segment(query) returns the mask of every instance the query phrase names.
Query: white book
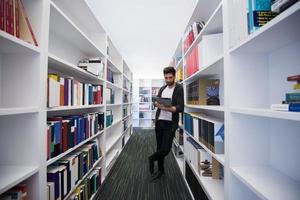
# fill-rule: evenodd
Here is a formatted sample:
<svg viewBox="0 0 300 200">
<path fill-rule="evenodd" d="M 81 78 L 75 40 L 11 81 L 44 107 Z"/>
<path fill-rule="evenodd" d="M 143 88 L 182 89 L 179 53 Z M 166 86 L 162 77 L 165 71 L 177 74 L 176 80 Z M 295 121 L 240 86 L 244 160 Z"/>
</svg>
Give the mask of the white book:
<svg viewBox="0 0 300 200">
<path fill-rule="evenodd" d="M 56 106 L 60 106 L 60 82 L 59 81 L 55 81 L 55 87 L 56 85 L 55 90 L 55 102 Z"/>
<path fill-rule="evenodd" d="M 56 89 L 55 91 L 56 86 L 55 88 L 55 82 L 57 81 L 53 80 L 55 79 L 49 78 L 48 89 L 49 87 L 49 95 L 48 99 L 49 97 L 48 101 L 49 107 L 53 107 L 57 106 L 56 103 L 55 99 L 55 95 Z"/>
<path fill-rule="evenodd" d="M 193 128 L 194 132 L 193 130 L 194 134 L 194 138 L 198 141 L 199 141 L 199 130 L 198 126 L 199 128 L 198 123 L 198 119 L 197 118 L 193 118 Z"/>
<path fill-rule="evenodd" d="M 76 81 L 74 81 L 73 88 L 73 106 L 77 106 L 78 105 L 77 102 L 77 89 L 78 85 Z"/>
<path fill-rule="evenodd" d="M 208 67 L 214 61 L 223 54 L 224 50 L 223 49 L 223 33 L 220 33 L 216 34 L 204 35 L 201 42 L 199 43 L 198 48 L 198 57 L 199 61 L 200 69 L 203 68 Z"/>
<path fill-rule="evenodd" d="M 289 104 L 272 104 L 271 106 L 271 110 L 278 111 L 289 111 Z"/>
<path fill-rule="evenodd" d="M 54 183 L 52 182 L 48 182 L 47 184 L 49 187 L 49 197 L 48 195 L 49 200 L 55 200 L 55 190 Z"/>
</svg>

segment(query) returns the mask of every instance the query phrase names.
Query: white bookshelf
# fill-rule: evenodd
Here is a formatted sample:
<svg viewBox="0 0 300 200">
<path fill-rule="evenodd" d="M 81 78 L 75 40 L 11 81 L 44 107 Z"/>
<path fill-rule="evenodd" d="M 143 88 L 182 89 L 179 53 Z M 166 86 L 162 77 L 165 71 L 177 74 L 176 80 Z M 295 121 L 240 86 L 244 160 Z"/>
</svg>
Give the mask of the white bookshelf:
<svg viewBox="0 0 300 200">
<path fill-rule="evenodd" d="M 38 1 L 22 0 L 38 43 L 38 47 L 34 46 L 5 32 L 0 31 L 0 133 L 0 195 L 11 188 L 20 183 L 27 183 L 29 199 L 47 199 L 47 167 L 76 150 L 91 140 L 98 140 L 103 155 L 89 171 L 84 178 L 97 166 L 102 167 L 102 182 L 108 173 L 106 168 L 112 161 L 112 152 L 119 152 L 116 156 L 122 151 L 121 137 L 126 137 L 127 143 L 132 131 L 132 84 L 126 90 L 122 86 L 123 80 L 132 83 L 132 72 L 92 11 L 89 4 L 86 0 L 79 1 L 67 0 L 42 0 Z M 111 127 L 106 127 L 106 114 L 104 118 L 105 122 L 103 130 L 90 137 L 63 153 L 46 161 L 46 143 L 47 117 L 58 116 L 75 115 L 96 112 L 104 112 L 108 109 L 112 109 L 114 117 L 114 122 Z M 108 87 L 115 91 L 115 104 L 106 104 L 104 93 L 103 105 L 62 106 L 50 108 L 46 107 L 47 96 L 47 72 L 56 73 L 64 77 L 72 77 L 81 82 L 96 84 L 102 84 L 104 89 Z M 99 77 L 77 67 L 78 62 L 82 59 L 99 57 L 105 66 L 103 77 Z M 118 80 L 113 84 L 106 80 L 106 73 L 107 68 L 111 69 Z M 128 107 L 128 114 L 123 118 L 122 107 Z M 129 103 L 123 103 L 123 94 L 128 94 Z M 128 128 L 123 132 L 123 120 L 127 121 Z M 120 137 L 110 137 L 110 133 L 120 134 Z M 106 155 L 106 147 L 109 147 L 109 151 Z M 109 55 L 106 49 L 109 48 Z"/>
<path fill-rule="evenodd" d="M 196 112 L 223 119 L 225 126 L 225 154 L 214 154 L 198 140 L 198 144 L 213 157 L 224 166 L 224 180 L 220 181 L 201 177 L 197 177 L 202 187 L 209 199 L 247 200 L 260 199 L 299 199 L 300 181 L 299 167 L 300 163 L 298 146 L 300 141 L 299 131 L 300 127 L 300 116 L 298 112 L 292 112 L 274 111 L 270 109 L 271 104 L 280 104 L 286 92 L 293 92 L 291 83 L 285 81 L 288 76 L 299 74 L 300 70 L 300 28 L 299 24 L 300 14 L 300 1 L 294 4 L 258 30 L 249 35 L 247 31 L 247 1 L 226 1 L 216 0 L 208 2 L 204 1 L 198 1 L 187 27 L 196 21 L 202 20 L 206 22 L 205 26 L 187 51 L 183 54 L 183 38 L 181 38 L 175 51 L 173 58 L 183 55 L 175 64 L 176 70 L 185 66 L 186 55 L 201 42 L 205 35 L 223 32 L 223 51 L 222 55 L 217 55 L 204 66 L 200 66 L 200 70 L 182 81 L 185 91 L 187 84 L 202 78 L 217 78 L 221 79 L 220 90 L 220 106 L 193 105 L 185 104 L 185 112 Z M 196 174 L 195 167 L 189 164 Z"/>
</svg>

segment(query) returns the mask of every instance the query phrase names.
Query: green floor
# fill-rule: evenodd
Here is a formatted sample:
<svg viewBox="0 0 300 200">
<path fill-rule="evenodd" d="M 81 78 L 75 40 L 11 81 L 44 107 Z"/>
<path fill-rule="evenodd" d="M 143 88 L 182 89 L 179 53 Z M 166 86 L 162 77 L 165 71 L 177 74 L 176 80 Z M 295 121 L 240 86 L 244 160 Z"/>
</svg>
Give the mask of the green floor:
<svg viewBox="0 0 300 200">
<path fill-rule="evenodd" d="M 165 176 L 156 182 L 150 182 L 150 175 L 148 169 L 148 156 L 154 151 L 156 146 L 155 139 L 155 134 L 153 130 L 141 129 L 135 129 L 133 134 L 111 170 L 101 187 L 97 195 L 96 199 L 103 200 L 192 200 L 181 174 L 180 170 L 171 151 L 165 161 Z"/>
</svg>

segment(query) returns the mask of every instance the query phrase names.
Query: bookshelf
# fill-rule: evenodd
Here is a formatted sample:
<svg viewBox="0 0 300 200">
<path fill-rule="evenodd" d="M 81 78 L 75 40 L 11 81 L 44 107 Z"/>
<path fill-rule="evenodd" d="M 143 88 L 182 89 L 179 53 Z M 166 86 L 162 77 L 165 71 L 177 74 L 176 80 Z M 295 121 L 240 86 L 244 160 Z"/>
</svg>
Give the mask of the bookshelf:
<svg viewBox="0 0 300 200">
<path fill-rule="evenodd" d="M 155 115 L 156 109 L 154 109 L 152 101 L 152 96 L 157 95 L 156 93 L 158 92 L 159 88 L 163 86 L 164 82 L 162 79 L 137 79 L 133 81 L 135 86 L 133 92 L 133 120 L 134 118 L 133 125 L 135 127 L 153 127 L 153 120 L 155 119 Z"/>
<path fill-rule="evenodd" d="M 270 109 L 271 104 L 280 104 L 287 92 L 291 92 L 292 84 L 286 81 L 288 76 L 299 74 L 300 68 L 300 62 L 298 54 L 300 50 L 300 29 L 298 25 L 300 17 L 300 2 L 297 2 L 287 9 L 279 14 L 265 25 L 251 34 L 248 34 L 247 11 L 248 1 L 227 1 L 217 0 L 209 1 L 199 0 L 184 32 L 195 22 L 202 20 L 206 23 L 202 29 L 184 53 L 184 35 L 179 41 L 172 58 L 173 64 L 177 71 L 183 70 L 183 83 L 186 102 L 187 85 L 197 80 L 215 78 L 220 79 L 219 91 L 220 105 L 201 105 L 185 103 L 185 113 L 200 113 L 210 117 L 216 117 L 224 122 L 225 131 L 224 154 L 216 154 L 196 137 L 184 131 L 183 136 L 192 138 L 209 155 L 214 158 L 223 166 L 224 174 L 224 180 L 217 180 L 200 176 L 196 167 L 191 162 L 187 162 L 187 154 L 183 158 L 175 157 L 185 177 L 185 162 L 190 167 L 205 193 L 208 199 L 228 199 L 232 200 L 245 199 L 249 200 L 258 199 L 299 199 L 300 178 L 297 168 L 300 164 L 298 144 L 300 140 L 299 131 L 300 126 L 299 122 L 300 118 L 299 112 L 293 112 L 275 111 Z M 223 47 L 222 52 L 202 59 L 208 59 L 206 63 L 187 78 L 186 68 L 188 56 L 209 34 L 223 33 Z M 185 155 L 187 147 L 185 141 L 182 148 L 175 139 L 173 146 L 179 147 Z M 186 129 L 184 124 L 181 128 Z"/>
<path fill-rule="evenodd" d="M 102 154 L 85 175 L 64 199 L 68 199 L 76 188 L 97 166 L 102 168 L 101 178 L 103 182 L 111 166 L 123 148 L 122 139 L 127 142 L 132 133 L 132 73 L 129 67 L 91 10 L 88 1 L 52 0 L 35 1 L 31 0 L 22 0 L 30 23 L 37 40 L 38 46 L 35 46 L 5 32 L 0 29 L 0 151 L 0 195 L 20 183 L 26 183 L 28 190 L 28 199 L 47 199 L 47 169 L 59 160 L 73 153 L 89 142 L 94 140 L 98 141 Z M 103 112 L 106 119 L 105 110 L 112 109 L 114 117 L 112 126 L 107 127 L 104 119 L 104 128 L 68 150 L 51 159 L 46 160 L 47 132 L 47 117 L 78 115 L 83 115 L 88 113 Z M 115 103 L 106 105 L 106 98 L 104 94 L 102 104 L 47 107 L 47 73 L 56 73 L 63 77 L 71 77 L 83 83 L 96 84 L 101 84 L 105 93 L 105 88 L 111 88 L 115 93 Z M 83 58 L 100 58 L 104 65 L 103 76 L 97 76 L 76 66 Z M 108 81 L 106 75 L 107 68 L 113 72 L 115 79 L 114 84 Z M 128 95 L 128 102 L 123 101 L 123 94 Z M 123 131 L 123 124 L 126 120 L 127 129 Z M 127 110 L 123 117 L 123 106 Z M 126 88 L 122 83 L 126 80 Z M 84 17 L 79 17 L 79 11 Z"/>
</svg>

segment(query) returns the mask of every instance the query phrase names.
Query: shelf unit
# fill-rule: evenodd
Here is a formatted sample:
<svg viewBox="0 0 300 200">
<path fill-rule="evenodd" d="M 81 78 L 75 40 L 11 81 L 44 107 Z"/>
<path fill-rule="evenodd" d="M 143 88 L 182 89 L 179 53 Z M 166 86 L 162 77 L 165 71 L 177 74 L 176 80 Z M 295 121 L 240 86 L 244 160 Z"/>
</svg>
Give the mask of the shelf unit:
<svg viewBox="0 0 300 200">
<path fill-rule="evenodd" d="M 193 138 L 210 155 L 224 166 L 224 180 L 210 184 L 211 179 L 200 177 L 192 164 L 188 163 L 209 199 L 227 199 L 233 200 L 244 199 L 248 200 L 259 199 L 300 199 L 300 176 L 299 172 L 300 160 L 298 155 L 300 152 L 298 146 L 300 139 L 299 131 L 300 127 L 300 114 L 295 112 L 274 111 L 270 109 L 271 104 L 279 104 L 284 98 L 285 93 L 292 92 L 292 84 L 286 81 L 287 76 L 300 74 L 300 60 L 299 56 L 300 46 L 300 29 L 298 25 L 300 17 L 300 2 L 297 2 L 252 34 L 248 34 L 247 26 L 247 1 L 230 1 L 214 0 L 209 2 L 200 0 L 196 6 L 185 31 L 195 22 L 203 20 L 206 24 L 187 51 L 183 54 L 183 37 L 179 42 L 172 59 L 176 70 L 185 69 L 187 55 L 202 41 L 204 36 L 217 33 L 223 33 L 223 53 L 208 62 L 192 75 L 182 81 L 185 91 L 188 84 L 199 79 L 218 76 L 223 78 L 220 85 L 220 106 L 197 105 L 185 104 L 185 112 L 196 112 L 201 113 L 224 120 L 225 132 L 224 154 L 214 154 L 202 143 Z M 185 131 L 184 134 L 193 137 Z M 178 161 L 179 166 L 183 165 Z"/>
<path fill-rule="evenodd" d="M 135 88 L 134 86 L 133 93 L 133 126 L 136 127 L 147 127 L 149 128 L 154 126 L 153 121 L 155 118 L 155 114 L 156 110 L 153 106 L 152 100 L 152 96 L 157 95 L 158 89 L 164 85 L 164 81 L 161 79 L 135 79 L 134 82 Z M 147 102 L 142 102 L 141 99 L 143 98 L 147 98 Z M 142 114 L 145 117 L 141 117 Z"/>
<path fill-rule="evenodd" d="M 27 183 L 29 199 L 47 199 L 47 168 L 58 160 L 70 154 L 91 140 L 98 140 L 103 155 L 95 164 L 85 177 L 97 166 L 102 167 L 102 182 L 108 173 L 106 167 L 111 161 L 111 152 L 121 152 L 123 148 L 120 142 L 122 137 L 126 137 L 126 143 L 132 133 L 132 72 L 94 14 L 88 1 L 56 0 L 44 0 L 38 1 L 22 0 L 38 43 L 38 47 L 32 45 L 5 32 L 0 31 L 0 148 L 0 195 L 19 183 Z M 47 161 L 46 156 L 46 147 L 47 117 L 73 115 L 97 112 L 104 112 L 108 109 L 112 109 L 115 121 L 112 126 L 106 128 L 106 121 L 103 130 L 63 153 Z M 116 91 L 116 104 L 105 105 L 105 93 L 103 95 L 104 104 L 98 105 L 66 106 L 47 108 L 46 104 L 47 88 L 47 72 L 54 72 L 64 77 L 71 77 L 82 82 L 96 84 L 102 84 L 104 89 L 108 87 Z M 105 64 L 103 77 L 96 76 L 78 67 L 78 62 L 84 58 L 96 58 L 100 58 Z M 119 78 L 118 82 L 113 84 L 106 80 L 106 71 L 109 67 Z M 110 138 L 111 131 L 120 134 L 121 138 Z M 123 79 L 129 82 L 128 88 L 122 88 Z M 108 154 L 106 150 L 107 142 L 113 143 Z M 128 94 L 129 101 L 123 103 L 123 94 Z M 128 108 L 128 114 L 123 118 L 123 107 Z M 123 131 L 123 124 L 125 120 L 127 124 L 127 130 Z M 19 152 L 15 149 L 24 146 Z M 66 199 L 70 196 L 72 192 L 65 198 Z"/>
</svg>

